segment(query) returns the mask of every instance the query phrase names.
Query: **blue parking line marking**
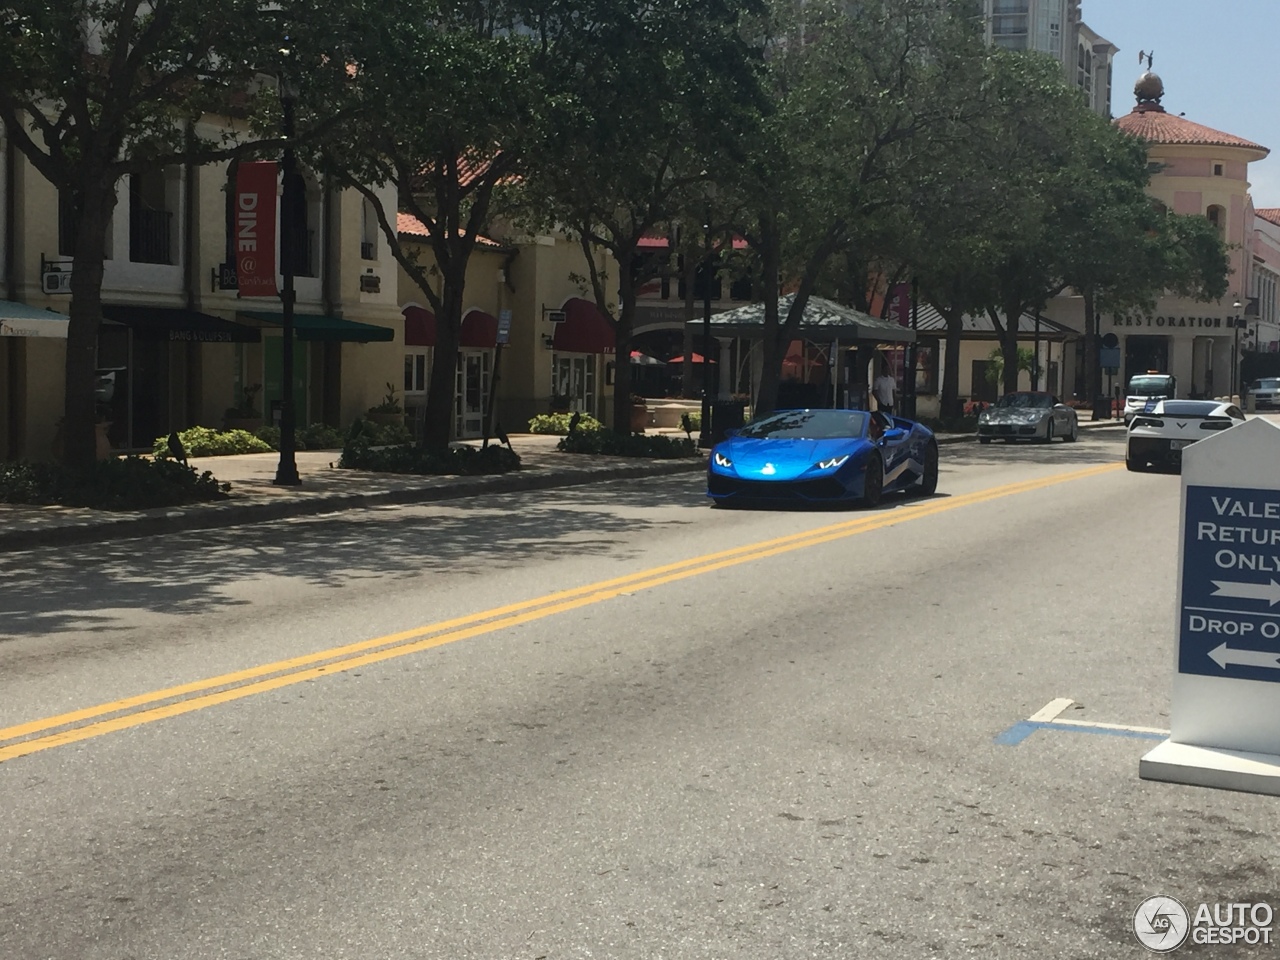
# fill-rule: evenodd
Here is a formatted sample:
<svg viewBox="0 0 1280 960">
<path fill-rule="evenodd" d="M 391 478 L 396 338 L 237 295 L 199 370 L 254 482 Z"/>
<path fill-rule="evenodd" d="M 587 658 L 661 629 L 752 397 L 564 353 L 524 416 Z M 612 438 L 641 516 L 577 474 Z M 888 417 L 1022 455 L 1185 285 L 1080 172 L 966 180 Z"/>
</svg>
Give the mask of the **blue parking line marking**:
<svg viewBox="0 0 1280 960">
<path fill-rule="evenodd" d="M 1142 731 L 1090 726 L 1081 724 L 1069 724 L 1033 721 L 1020 721 L 996 736 L 993 740 L 996 745 L 1016 746 L 1025 740 L 1038 730 L 1051 730 L 1159 741 L 1167 739 L 1167 734 Z"/>
<path fill-rule="evenodd" d="M 1040 724 L 1027 721 L 1023 721 L 1014 725 L 995 737 L 994 741 L 997 745 L 1016 746 L 1032 734 L 1039 728 Z"/>
</svg>

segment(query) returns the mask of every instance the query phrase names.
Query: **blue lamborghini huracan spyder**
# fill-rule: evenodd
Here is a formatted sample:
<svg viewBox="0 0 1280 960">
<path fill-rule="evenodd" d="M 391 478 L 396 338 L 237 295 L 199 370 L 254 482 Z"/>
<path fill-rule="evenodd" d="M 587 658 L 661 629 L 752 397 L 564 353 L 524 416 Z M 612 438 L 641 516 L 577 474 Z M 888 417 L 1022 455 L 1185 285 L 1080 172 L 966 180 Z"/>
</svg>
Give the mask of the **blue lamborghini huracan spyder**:
<svg viewBox="0 0 1280 960">
<path fill-rule="evenodd" d="M 782 410 L 748 424 L 713 448 L 708 466 L 708 495 L 717 505 L 762 500 L 823 501 L 860 500 L 868 506 L 878 505 L 884 493 L 911 489 L 923 495 L 933 495 L 938 483 L 938 445 L 931 430 L 918 423 L 878 412 L 831 409 Z"/>
</svg>

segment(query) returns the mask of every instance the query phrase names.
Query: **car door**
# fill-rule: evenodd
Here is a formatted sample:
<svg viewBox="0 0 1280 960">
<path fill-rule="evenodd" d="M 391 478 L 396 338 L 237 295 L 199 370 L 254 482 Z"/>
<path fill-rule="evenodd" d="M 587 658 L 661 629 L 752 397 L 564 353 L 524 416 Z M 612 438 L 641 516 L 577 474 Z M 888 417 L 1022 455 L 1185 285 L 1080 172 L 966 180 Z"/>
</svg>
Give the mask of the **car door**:
<svg viewBox="0 0 1280 960">
<path fill-rule="evenodd" d="M 898 428 L 879 440 L 878 444 L 880 448 L 885 472 L 885 488 L 911 482 L 918 475 L 911 468 L 910 458 L 911 450 L 911 431 Z"/>
<path fill-rule="evenodd" d="M 1071 415 L 1072 411 L 1055 396 L 1052 398 L 1053 404 L 1053 414 L 1056 436 L 1063 436 L 1071 432 Z"/>
</svg>

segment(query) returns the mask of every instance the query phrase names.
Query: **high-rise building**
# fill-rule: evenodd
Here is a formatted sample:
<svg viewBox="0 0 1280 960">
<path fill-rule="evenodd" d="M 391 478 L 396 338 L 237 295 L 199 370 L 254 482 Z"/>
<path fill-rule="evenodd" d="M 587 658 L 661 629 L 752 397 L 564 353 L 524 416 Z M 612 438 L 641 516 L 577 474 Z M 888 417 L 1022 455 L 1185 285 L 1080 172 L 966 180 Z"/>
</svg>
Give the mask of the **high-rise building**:
<svg viewBox="0 0 1280 960">
<path fill-rule="evenodd" d="M 1119 48 L 1094 32 L 1081 20 L 1080 0 L 983 0 L 987 42 L 1011 50 L 1040 52 L 1052 56 L 1063 65 L 1064 77 L 1082 91 L 1091 109 L 1104 116 L 1110 116 L 1112 61 Z"/>
</svg>

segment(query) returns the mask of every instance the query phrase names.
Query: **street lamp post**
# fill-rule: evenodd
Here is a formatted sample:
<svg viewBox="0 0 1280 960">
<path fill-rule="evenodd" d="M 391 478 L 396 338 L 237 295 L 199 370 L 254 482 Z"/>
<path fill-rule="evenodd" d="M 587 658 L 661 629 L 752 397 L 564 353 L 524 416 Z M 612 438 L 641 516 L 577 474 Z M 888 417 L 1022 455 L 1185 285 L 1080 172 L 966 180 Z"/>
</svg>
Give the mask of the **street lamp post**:
<svg viewBox="0 0 1280 960">
<path fill-rule="evenodd" d="M 1241 394 L 1239 380 L 1240 358 L 1239 344 L 1240 340 L 1240 316 L 1238 312 L 1233 319 L 1234 337 L 1232 365 L 1231 389 L 1233 398 L 1239 398 Z M 1237 298 L 1233 303 L 1233 308 L 1238 310 L 1244 305 Z"/>
<path fill-rule="evenodd" d="M 713 446 L 711 420 L 711 398 L 712 384 L 709 353 L 711 334 L 711 274 L 713 262 L 711 228 L 711 210 L 708 205 L 704 225 L 705 248 L 703 266 L 704 299 L 703 330 L 703 377 L 700 432 L 698 443 L 699 448 L 705 449 Z M 692 355 L 686 359 L 691 363 Z"/>
<path fill-rule="evenodd" d="M 302 484 L 296 464 L 296 421 L 294 399 L 294 331 L 296 231 L 296 207 L 299 201 L 297 194 L 296 158 L 292 145 L 294 134 L 294 94 L 286 81 L 282 80 L 283 135 L 286 142 L 282 157 L 283 187 L 281 206 L 283 215 L 280 242 L 282 277 L 282 387 L 279 462 L 273 484 L 294 486 Z"/>
</svg>

